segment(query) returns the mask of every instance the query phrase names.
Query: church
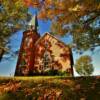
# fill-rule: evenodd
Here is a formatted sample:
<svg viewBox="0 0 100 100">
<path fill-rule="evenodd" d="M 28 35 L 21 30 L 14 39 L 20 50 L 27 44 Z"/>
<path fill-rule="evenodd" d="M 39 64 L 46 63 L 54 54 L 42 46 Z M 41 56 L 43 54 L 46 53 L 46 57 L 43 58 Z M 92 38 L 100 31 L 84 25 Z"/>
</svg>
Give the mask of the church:
<svg viewBox="0 0 100 100">
<path fill-rule="evenodd" d="M 15 72 L 15 76 L 27 76 L 44 75 L 63 75 L 63 73 L 67 76 L 73 76 L 73 57 L 72 52 L 69 46 L 64 43 L 61 41 L 56 37 L 51 34 L 52 33 L 46 32 L 42 37 L 38 32 L 38 23 L 37 16 L 34 16 L 30 22 L 29 23 L 30 28 L 27 30 L 23 32 L 23 36 L 19 52 L 18 59 Z"/>
</svg>

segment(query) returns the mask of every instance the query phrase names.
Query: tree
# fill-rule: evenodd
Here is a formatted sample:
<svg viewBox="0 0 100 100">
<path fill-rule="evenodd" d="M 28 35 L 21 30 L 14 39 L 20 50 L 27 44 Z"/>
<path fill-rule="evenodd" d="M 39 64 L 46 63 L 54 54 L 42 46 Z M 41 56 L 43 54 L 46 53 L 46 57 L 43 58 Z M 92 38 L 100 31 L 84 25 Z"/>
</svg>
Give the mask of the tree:
<svg viewBox="0 0 100 100">
<path fill-rule="evenodd" d="M 85 56 L 82 56 L 76 61 L 75 68 L 78 74 L 83 75 L 81 76 L 86 76 L 91 75 L 94 70 L 92 63 L 91 64 L 92 60 L 91 57 L 87 55 L 83 55 Z"/>
<path fill-rule="evenodd" d="M 11 36 L 17 31 L 21 29 L 25 28 L 26 24 L 25 24 L 27 20 L 27 17 L 30 15 L 26 12 L 28 12 L 28 8 L 27 7 L 23 5 L 23 0 L 0 0 L 0 60 L 1 60 L 4 53 L 9 51 L 9 48 L 5 46 L 8 44 L 9 44 L 10 40 L 9 42 L 9 37 Z"/>
<path fill-rule="evenodd" d="M 8 40 L 9 36 L 11 36 L 13 32 L 24 27 L 26 18 L 27 17 L 27 13 L 26 13 L 28 9 L 26 9 L 30 6 L 33 6 L 34 8 L 38 8 L 38 18 L 43 19 L 41 20 L 46 20 L 48 19 L 52 21 L 51 30 L 52 33 L 54 34 L 58 34 L 62 36 L 66 35 L 69 32 L 73 39 L 73 43 L 72 46 L 80 51 L 81 50 L 94 50 L 95 47 L 100 46 L 100 12 L 99 14 L 100 8 L 100 0 L 10 0 L 12 1 L 6 0 L 0 0 L 0 41 L 0 55 L 4 54 L 1 52 L 7 51 L 7 47 L 6 49 L 5 46 L 9 41 Z"/>
<path fill-rule="evenodd" d="M 38 18 L 46 20 L 46 19 L 50 19 L 52 21 L 51 30 L 53 34 L 58 34 L 62 36 L 67 34 L 68 33 L 72 34 L 73 40 L 74 45 L 72 45 L 73 47 L 78 49 L 79 50 L 94 50 L 95 47 L 100 46 L 100 0 L 24 0 L 27 5 L 29 6 L 29 5 L 39 9 Z"/>
</svg>

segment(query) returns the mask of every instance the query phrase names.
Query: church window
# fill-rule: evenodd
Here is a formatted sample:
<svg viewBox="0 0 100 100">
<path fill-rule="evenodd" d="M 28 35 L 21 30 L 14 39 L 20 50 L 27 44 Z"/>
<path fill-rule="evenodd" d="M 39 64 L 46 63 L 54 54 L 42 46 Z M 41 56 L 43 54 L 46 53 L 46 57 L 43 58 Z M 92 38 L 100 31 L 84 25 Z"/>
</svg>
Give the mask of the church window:
<svg viewBox="0 0 100 100">
<path fill-rule="evenodd" d="M 28 46 L 29 47 L 32 42 L 32 38 L 27 37 L 25 40 L 25 46 Z"/>
</svg>

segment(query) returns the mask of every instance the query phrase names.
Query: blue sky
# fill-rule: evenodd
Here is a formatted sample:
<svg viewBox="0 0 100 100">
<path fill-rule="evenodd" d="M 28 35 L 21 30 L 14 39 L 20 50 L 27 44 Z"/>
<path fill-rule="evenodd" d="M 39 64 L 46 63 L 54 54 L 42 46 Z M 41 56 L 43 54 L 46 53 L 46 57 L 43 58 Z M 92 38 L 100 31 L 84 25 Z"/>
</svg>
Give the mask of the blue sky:
<svg viewBox="0 0 100 100">
<path fill-rule="evenodd" d="M 15 71 L 17 59 L 17 57 L 13 58 L 12 58 L 8 60 L 4 60 L 1 62 L 0 63 L 0 76 L 13 76 Z M 93 75 L 100 75 L 100 50 L 99 52 L 100 48 L 97 48 L 95 51 L 95 53 L 87 51 L 88 52 L 83 53 L 83 55 L 87 54 L 91 56 L 92 56 L 93 60 L 94 71 Z M 21 30 L 17 32 L 16 31 L 16 35 L 15 33 L 10 39 L 11 41 L 12 50 L 16 50 L 20 48 L 20 46 L 22 38 L 23 31 Z M 38 20 L 39 24 L 39 34 L 43 35 L 45 32 L 49 32 L 50 31 L 50 27 L 51 23 L 49 20 L 47 21 Z M 62 38 L 58 38 L 61 40 L 66 43 L 69 43 L 71 40 L 72 42 L 72 40 L 71 36 L 66 35 L 66 36 Z M 74 62 L 81 56 L 75 52 L 73 52 Z M 31 8 L 29 8 L 29 12 L 33 14 L 35 13 L 35 10 Z M 78 75 L 75 71 L 74 69 L 74 72 L 75 76 L 79 76 Z"/>
</svg>

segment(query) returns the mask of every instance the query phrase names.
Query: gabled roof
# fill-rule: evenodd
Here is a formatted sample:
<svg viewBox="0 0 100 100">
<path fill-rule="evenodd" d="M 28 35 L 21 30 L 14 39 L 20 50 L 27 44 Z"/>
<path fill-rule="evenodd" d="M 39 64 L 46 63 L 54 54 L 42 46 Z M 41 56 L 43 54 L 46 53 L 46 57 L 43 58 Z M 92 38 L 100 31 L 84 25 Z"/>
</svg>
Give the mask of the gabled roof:
<svg viewBox="0 0 100 100">
<path fill-rule="evenodd" d="M 70 49 L 69 45 L 66 44 L 54 36 L 48 32 L 45 33 L 45 34 L 38 39 L 35 43 L 36 46 L 39 42 L 40 40 L 41 42 L 41 38 L 42 39 L 47 35 L 48 35 L 55 39 L 59 42 L 63 44 L 64 46 L 69 48 L 70 52 L 71 56 L 70 54 L 71 57 L 72 65 L 74 64 L 72 53 L 71 48 Z"/>
<path fill-rule="evenodd" d="M 60 40 L 59 39 L 48 32 L 47 32 L 36 41 L 35 45 L 37 45 L 41 39 L 42 39 L 47 35 L 48 35 L 60 42 L 64 45 L 68 47 L 70 46 L 66 44 Z"/>
</svg>

